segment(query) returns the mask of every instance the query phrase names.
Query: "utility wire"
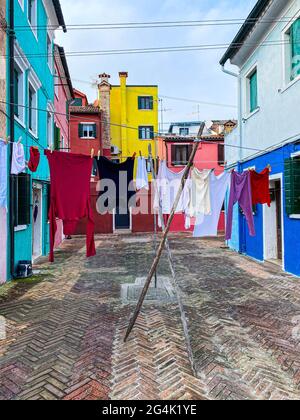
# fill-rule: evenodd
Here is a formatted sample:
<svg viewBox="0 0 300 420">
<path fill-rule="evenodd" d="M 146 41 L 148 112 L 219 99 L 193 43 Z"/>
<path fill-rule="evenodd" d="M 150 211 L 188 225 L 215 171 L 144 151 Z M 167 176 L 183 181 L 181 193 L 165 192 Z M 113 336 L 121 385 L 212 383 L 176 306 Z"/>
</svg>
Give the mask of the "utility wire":
<svg viewBox="0 0 300 420">
<path fill-rule="evenodd" d="M 187 46 L 161 47 L 140 48 L 132 49 L 96 50 L 84 51 L 73 51 L 65 52 L 65 56 L 72 57 L 104 56 L 113 55 L 149 54 L 158 53 L 181 52 L 187 52 L 213 50 L 226 49 L 230 47 L 237 49 L 242 46 L 257 47 L 257 46 L 268 47 L 290 45 L 290 40 L 276 40 L 272 41 L 266 41 L 262 43 L 250 43 L 244 42 L 238 43 L 216 44 L 207 44 Z M 32 53 L 28 54 L 18 54 L 13 57 L 18 58 L 25 58 L 32 57 L 30 58 L 55 57 L 60 57 L 59 53 Z M 9 58 L 10 55 L 5 54 L 1 57 Z"/>
<path fill-rule="evenodd" d="M 257 23 L 261 24 L 280 23 L 290 22 L 294 17 L 283 17 L 281 18 L 253 18 L 247 19 L 243 18 L 231 19 L 222 19 L 200 20 L 165 21 L 136 22 L 114 23 L 91 23 L 69 24 L 65 26 L 69 30 L 77 30 L 88 29 L 92 30 L 131 29 L 145 29 L 189 27 L 200 26 L 232 26 L 236 25 Z M 33 25 L 32 29 L 44 29 L 46 28 L 63 30 L 55 25 Z M 27 26 L 17 25 L 14 27 L 19 30 L 33 30 Z"/>
</svg>

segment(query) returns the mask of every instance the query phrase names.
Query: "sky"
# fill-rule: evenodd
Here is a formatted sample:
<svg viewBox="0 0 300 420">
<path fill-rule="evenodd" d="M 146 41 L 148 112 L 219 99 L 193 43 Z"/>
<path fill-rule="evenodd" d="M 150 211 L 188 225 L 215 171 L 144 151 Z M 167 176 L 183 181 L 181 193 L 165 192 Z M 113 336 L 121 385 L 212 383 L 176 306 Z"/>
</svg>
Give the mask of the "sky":
<svg viewBox="0 0 300 420">
<path fill-rule="evenodd" d="M 118 71 L 125 71 L 129 73 L 128 83 L 136 85 L 159 84 L 159 95 L 191 99 L 197 101 L 233 105 L 237 105 L 237 89 L 236 80 L 222 72 L 219 63 L 225 49 L 207 51 L 179 52 L 148 54 L 77 57 L 67 57 L 70 71 L 74 87 L 86 93 L 90 102 L 94 101 L 97 95 L 95 83 L 99 74 L 105 72 L 111 75 L 111 84 L 119 84 Z M 135 22 L 230 19 L 245 19 L 257 1 L 255 0 L 110 0 L 60 0 L 67 26 L 72 25 Z M 208 44 L 230 44 L 241 25 L 229 25 L 225 26 L 170 28 L 106 30 L 70 30 L 65 34 L 60 30 L 55 41 L 64 47 L 66 52 L 73 51 L 93 51 L 119 49 L 184 46 Z M 236 118 L 237 109 L 230 107 L 205 105 L 191 102 L 162 98 L 164 130 L 168 129 L 169 123 L 175 121 L 187 121 L 225 119 Z"/>
</svg>

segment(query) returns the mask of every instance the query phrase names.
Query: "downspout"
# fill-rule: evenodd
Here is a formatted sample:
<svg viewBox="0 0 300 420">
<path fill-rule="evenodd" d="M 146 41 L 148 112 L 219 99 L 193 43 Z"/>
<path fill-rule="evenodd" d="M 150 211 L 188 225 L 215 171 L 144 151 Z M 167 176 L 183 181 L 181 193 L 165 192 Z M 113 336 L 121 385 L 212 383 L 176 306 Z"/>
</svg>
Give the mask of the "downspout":
<svg viewBox="0 0 300 420">
<path fill-rule="evenodd" d="M 243 135 L 242 126 L 243 122 L 242 117 L 242 94 L 241 77 L 240 73 L 235 73 L 226 69 L 225 70 L 225 65 L 222 65 L 222 70 L 225 74 L 229 75 L 238 79 L 238 120 L 239 140 L 239 160 L 242 160 L 242 147 L 243 143 L 242 139 Z"/>
<path fill-rule="evenodd" d="M 241 170 L 241 161 L 243 156 L 242 153 L 242 147 L 243 143 L 242 138 L 243 134 L 242 127 L 243 122 L 242 119 L 242 93 L 241 78 L 241 74 L 239 73 L 235 73 L 226 69 L 225 70 L 225 65 L 222 65 L 222 71 L 226 74 L 236 78 L 238 82 L 238 119 L 239 141 L 239 152 L 238 154 L 239 158 L 237 164 L 237 169 L 239 173 Z M 243 249 L 243 221 L 240 212 L 238 214 L 239 242 L 239 253 L 242 253 Z M 225 146 L 226 148 L 226 144 L 225 142 Z"/>
<path fill-rule="evenodd" d="M 9 130 L 11 143 L 10 146 L 10 163 L 12 158 L 13 152 L 13 142 L 15 141 L 14 118 L 15 107 L 14 102 L 14 92 L 15 88 L 14 83 L 14 42 L 15 38 L 14 25 L 14 0 L 10 0 L 9 11 L 9 82 L 10 86 L 9 91 L 9 104 L 10 125 Z M 15 278 L 15 231 L 14 229 L 15 221 L 14 202 L 15 204 L 14 190 L 14 186 L 13 181 L 10 175 L 10 267 L 11 277 Z"/>
</svg>

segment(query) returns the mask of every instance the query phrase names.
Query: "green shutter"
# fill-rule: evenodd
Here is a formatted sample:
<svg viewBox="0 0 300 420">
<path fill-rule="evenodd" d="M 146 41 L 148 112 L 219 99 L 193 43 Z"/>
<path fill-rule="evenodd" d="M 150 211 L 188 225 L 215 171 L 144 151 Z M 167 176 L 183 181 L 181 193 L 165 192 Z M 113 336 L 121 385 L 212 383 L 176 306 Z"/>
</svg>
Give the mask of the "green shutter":
<svg viewBox="0 0 300 420">
<path fill-rule="evenodd" d="M 152 126 L 149 128 L 151 129 L 150 138 L 153 139 L 154 139 L 154 127 Z"/>
<path fill-rule="evenodd" d="M 54 130 L 54 146 L 55 150 L 59 150 L 60 148 L 61 134 L 61 130 L 60 128 L 56 126 L 56 124 L 55 123 Z"/>
<path fill-rule="evenodd" d="M 80 124 L 78 126 L 78 134 L 81 139 L 83 136 L 83 126 L 84 125 Z"/>
<path fill-rule="evenodd" d="M 142 108 L 142 97 L 139 96 L 138 99 L 138 109 L 141 110 Z"/>
<path fill-rule="evenodd" d="M 258 93 L 257 76 L 257 72 L 256 70 L 250 78 L 250 112 L 252 112 L 256 110 L 258 106 Z"/>
<path fill-rule="evenodd" d="M 97 124 L 94 124 L 93 134 L 93 138 L 94 136 L 96 140 L 97 136 Z"/>
<path fill-rule="evenodd" d="M 154 100 L 153 96 L 151 97 L 150 98 L 150 110 L 153 110 L 154 108 Z"/>
<path fill-rule="evenodd" d="M 285 171 L 284 175 L 285 179 L 285 195 L 286 211 L 288 215 L 295 214 L 300 214 L 300 159 L 285 159 Z"/>
<path fill-rule="evenodd" d="M 14 217 L 14 226 L 25 225 L 29 225 L 31 222 L 30 216 L 31 204 L 30 202 L 31 198 L 31 175 L 27 174 L 21 174 L 16 176 L 12 176 L 12 183 L 14 194 L 14 201 L 13 205 Z"/>
<path fill-rule="evenodd" d="M 292 74 L 291 79 L 293 80 L 298 76 L 300 75 L 300 19 L 299 19 L 292 25 L 291 30 L 291 39 L 292 61 Z"/>
</svg>

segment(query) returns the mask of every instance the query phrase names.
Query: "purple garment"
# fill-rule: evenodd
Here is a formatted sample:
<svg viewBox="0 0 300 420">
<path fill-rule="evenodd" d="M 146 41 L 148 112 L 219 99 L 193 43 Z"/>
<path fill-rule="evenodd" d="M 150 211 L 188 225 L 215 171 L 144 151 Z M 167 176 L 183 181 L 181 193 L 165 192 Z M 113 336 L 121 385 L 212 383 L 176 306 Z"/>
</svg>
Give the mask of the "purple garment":
<svg viewBox="0 0 300 420">
<path fill-rule="evenodd" d="M 234 171 L 231 178 L 231 186 L 227 217 L 226 236 L 226 240 L 230 240 L 232 233 L 233 211 L 233 206 L 238 202 L 244 213 L 246 218 L 251 236 L 255 236 L 255 230 L 252 203 L 251 183 L 250 178 L 250 173 L 251 172 L 247 171 L 241 174 Z"/>
</svg>

